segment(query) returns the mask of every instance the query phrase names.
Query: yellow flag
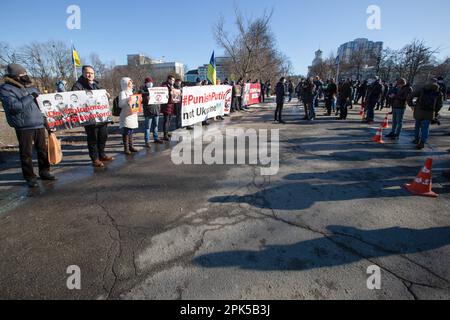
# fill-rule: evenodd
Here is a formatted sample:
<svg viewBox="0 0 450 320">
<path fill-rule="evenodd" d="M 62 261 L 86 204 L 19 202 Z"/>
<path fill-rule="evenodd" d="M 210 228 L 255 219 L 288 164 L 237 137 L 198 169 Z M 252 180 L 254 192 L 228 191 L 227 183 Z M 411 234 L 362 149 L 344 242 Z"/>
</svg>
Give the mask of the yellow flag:
<svg viewBox="0 0 450 320">
<path fill-rule="evenodd" d="M 81 67 L 81 62 L 78 54 L 74 46 L 72 49 L 72 57 L 73 63 L 75 67 Z"/>
</svg>

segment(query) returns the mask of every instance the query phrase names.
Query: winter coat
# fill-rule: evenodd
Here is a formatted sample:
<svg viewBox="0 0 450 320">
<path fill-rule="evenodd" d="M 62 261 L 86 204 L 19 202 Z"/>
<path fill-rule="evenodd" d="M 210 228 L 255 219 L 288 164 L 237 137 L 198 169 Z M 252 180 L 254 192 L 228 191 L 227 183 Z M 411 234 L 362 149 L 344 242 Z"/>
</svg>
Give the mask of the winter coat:
<svg viewBox="0 0 450 320">
<path fill-rule="evenodd" d="M 78 80 L 73 86 L 71 91 L 81 91 L 86 90 L 88 91 L 99 90 L 103 89 L 100 85 L 98 81 L 94 80 L 95 81 L 91 84 L 84 76 L 81 76 Z"/>
<path fill-rule="evenodd" d="M 336 95 L 338 90 L 337 89 L 337 85 L 334 83 L 329 83 L 326 90 L 325 89 L 325 94 L 327 99 L 333 99 Z"/>
<path fill-rule="evenodd" d="M 345 102 L 352 98 L 352 87 L 350 83 L 349 82 L 345 82 L 340 86 L 339 91 L 338 100 L 341 102 Z"/>
<path fill-rule="evenodd" d="M 285 86 L 282 82 L 278 82 L 276 88 L 276 102 L 277 104 L 281 104 L 284 103 L 285 99 L 286 92 L 285 90 Z"/>
<path fill-rule="evenodd" d="M 408 104 L 414 108 L 414 117 L 416 121 L 430 120 L 430 121 L 434 120 L 435 112 L 441 108 L 442 108 L 443 100 L 439 85 L 437 84 L 429 84 L 421 89 L 413 92 L 408 100 Z M 434 92 L 435 96 L 433 105 L 431 109 L 428 109 L 424 103 L 425 97 L 426 92 Z M 418 99 L 415 105 L 413 103 L 413 98 L 418 98 Z"/>
<path fill-rule="evenodd" d="M 167 82 L 166 82 L 162 84 L 162 87 L 167 87 L 169 91 L 169 99 L 168 104 L 165 104 L 161 105 L 161 113 L 163 113 L 165 115 L 173 115 L 174 113 L 174 106 L 172 93 L 173 87 Z"/>
<path fill-rule="evenodd" d="M 39 92 L 35 87 L 29 86 L 25 86 L 9 77 L 4 78 L 5 83 L 0 86 L 0 95 L 8 124 L 12 127 L 18 130 L 33 129 L 39 129 L 44 128 L 45 121 L 43 113 L 40 110 L 35 98 L 32 94 L 33 93 L 39 94 Z"/>
<path fill-rule="evenodd" d="M 129 78 L 122 78 L 120 82 L 121 90 L 122 90 L 119 95 L 119 108 L 121 108 L 120 119 L 120 128 L 137 129 L 139 126 L 138 117 L 138 113 L 133 113 L 131 107 L 129 103 L 129 98 L 133 95 L 132 91 L 128 89 L 128 84 L 131 79 Z"/>
<path fill-rule="evenodd" d="M 305 82 L 302 88 L 302 97 L 303 101 L 308 103 L 313 101 L 315 97 L 315 87 L 314 83 L 311 83 L 307 81 L 308 82 Z"/>
<path fill-rule="evenodd" d="M 380 99 L 382 95 L 383 91 L 383 87 L 379 81 L 378 81 L 369 86 L 368 89 L 366 99 L 366 101 L 370 104 L 374 104 L 381 100 Z"/>
<path fill-rule="evenodd" d="M 95 81 L 91 84 L 84 76 L 80 76 L 78 80 L 73 86 L 71 90 L 72 91 L 88 91 L 99 90 L 103 89 L 100 85 L 98 81 L 94 80 Z M 98 123 L 91 125 L 85 127 L 99 127 L 107 125 L 106 123 Z"/>
<path fill-rule="evenodd" d="M 390 92 L 394 95 L 391 99 L 392 103 L 392 108 L 395 109 L 405 109 L 407 100 L 412 93 L 413 91 L 412 87 L 408 84 L 399 88 L 397 87 Z"/>
<path fill-rule="evenodd" d="M 145 117 L 148 117 L 159 116 L 160 112 L 160 105 L 148 105 L 149 97 L 149 90 L 147 86 L 143 86 L 140 92 L 142 94 L 143 98 L 143 112 Z"/>
</svg>

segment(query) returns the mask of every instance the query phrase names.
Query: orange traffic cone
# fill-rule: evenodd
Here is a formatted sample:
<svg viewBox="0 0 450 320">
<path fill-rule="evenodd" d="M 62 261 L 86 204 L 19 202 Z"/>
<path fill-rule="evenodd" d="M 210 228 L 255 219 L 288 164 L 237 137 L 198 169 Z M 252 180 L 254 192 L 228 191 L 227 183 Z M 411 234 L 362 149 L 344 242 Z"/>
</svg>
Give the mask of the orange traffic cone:
<svg viewBox="0 0 450 320">
<path fill-rule="evenodd" d="M 373 142 L 380 143 L 380 144 L 384 144 L 385 142 L 383 141 L 382 134 L 382 128 L 380 127 L 377 131 L 377 132 L 374 138 L 373 137 Z"/>
<path fill-rule="evenodd" d="M 388 114 L 385 118 L 385 119 L 381 126 L 383 129 L 388 129 L 389 127 L 389 125 Z"/>
<path fill-rule="evenodd" d="M 363 107 L 362 106 L 359 114 L 361 117 L 364 117 L 365 113 L 365 111 Z"/>
<path fill-rule="evenodd" d="M 404 185 L 404 188 L 414 195 L 420 196 L 431 197 L 435 198 L 439 196 L 432 191 L 432 164 L 433 160 L 429 157 L 426 161 L 425 165 L 419 173 L 418 175 L 412 183 Z"/>
</svg>

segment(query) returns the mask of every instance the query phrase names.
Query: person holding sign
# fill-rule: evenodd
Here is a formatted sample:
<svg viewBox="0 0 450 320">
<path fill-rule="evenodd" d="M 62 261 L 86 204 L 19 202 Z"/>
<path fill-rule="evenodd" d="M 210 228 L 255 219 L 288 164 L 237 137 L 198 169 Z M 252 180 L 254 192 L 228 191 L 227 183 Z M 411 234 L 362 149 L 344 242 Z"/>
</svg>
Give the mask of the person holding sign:
<svg viewBox="0 0 450 320">
<path fill-rule="evenodd" d="M 24 67 L 17 64 L 11 64 L 7 66 L 7 74 L 4 78 L 5 83 L 0 86 L 0 96 L 6 116 L 8 124 L 15 129 L 19 143 L 20 155 L 23 176 L 30 188 L 38 188 L 37 179 L 34 173 L 33 164 L 33 143 L 37 152 L 39 169 L 39 174 L 42 180 L 55 180 L 54 176 L 50 174 L 50 165 L 46 146 L 45 119 L 35 99 L 41 94 L 33 84 Z"/>
<path fill-rule="evenodd" d="M 104 162 L 112 161 L 114 158 L 107 156 L 105 152 L 106 145 L 108 138 L 108 123 L 96 123 L 98 124 L 85 126 L 85 130 L 87 135 L 87 140 L 90 157 L 95 168 L 104 168 Z M 82 71 L 82 75 L 74 85 L 71 91 L 87 91 L 100 90 L 102 89 L 99 83 L 95 79 L 95 72 L 92 66 L 83 66 Z"/>
<path fill-rule="evenodd" d="M 164 136 L 163 140 L 166 141 L 170 141 L 171 135 L 169 132 L 170 131 L 171 119 L 173 115 L 175 106 L 174 105 L 173 97 L 173 93 L 175 81 L 175 77 L 171 75 L 169 75 L 167 79 L 167 81 L 162 84 L 162 87 L 167 87 L 169 91 L 169 99 L 168 103 L 161 106 L 161 110 L 164 116 L 163 125 Z"/>
<path fill-rule="evenodd" d="M 120 82 L 121 90 L 119 97 L 119 107 L 121 108 L 120 119 L 120 128 L 122 129 L 122 133 L 124 148 L 124 153 L 128 155 L 139 151 L 133 147 L 133 136 L 134 130 L 139 127 L 138 116 L 142 102 L 142 95 L 133 95 L 133 81 L 129 78 L 122 78 Z"/>
</svg>

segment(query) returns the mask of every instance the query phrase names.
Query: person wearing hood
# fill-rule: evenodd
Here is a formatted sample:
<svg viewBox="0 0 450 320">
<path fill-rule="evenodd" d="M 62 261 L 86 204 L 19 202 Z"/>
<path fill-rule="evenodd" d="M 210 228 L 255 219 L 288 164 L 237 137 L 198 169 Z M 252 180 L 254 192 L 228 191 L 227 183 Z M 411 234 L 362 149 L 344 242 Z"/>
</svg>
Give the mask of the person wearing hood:
<svg viewBox="0 0 450 320">
<path fill-rule="evenodd" d="M 108 123 L 98 123 L 94 125 L 89 125 L 84 127 L 87 135 L 87 142 L 89 151 L 89 155 L 95 168 L 104 168 L 104 162 L 108 162 L 115 159 L 106 155 L 105 150 L 108 137 Z M 95 72 L 92 66 L 82 66 L 82 75 L 73 86 L 71 91 L 86 91 L 101 90 L 102 88 L 99 83 L 95 78 Z M 108 98 L 110 97 L 108 92 L 107 94 Z"/>
<path fill-rule="evenodd" d="M 403 125 L 403 120 L 406 108 L 406 103 L 408 98 L 413 91 L 411 85 L 407 83 L 405 79 L 402 78 L 397 80 L 397 84 L 395 88 L 391 89 L 389 99 L 391 101 L 392 105 L 393 118 L 392 131 L 387 137 L 395 140 L 399 139 L 402 129 Z"/>
<path fill-rule="evenodd" d="M 414 119 L 416 120 L 415 131 L 415 140 L 412 142 L 417 145 L 417 149 L 422 150 L 427 142 L 428 141 L 430 124 L 435 118 L 436 110 L 442 109 L 443 99 L 441 91 L 436 79 L 433 79 L 429 84 L 422 88 L 413 92 L 408 100 L 408 104 L 414 109 Z M 414 98 L 418 98 L 415 104 L 414 102 Z"/>
<path fill-rule="evenodd" d="M 139 127 L 138 117 L 138 113 L 133 111 L 131 101 L 130 99 L 133 95 L 133 81 L 129 78 L 125 77 L 120 80 L 120 86 L 122 90 L 119 95 L 119 108 L 121 109 L 120 118 L 120 129 L 122 129 L 122 134 L 124 149 L 124 153 L 128 156 L 139 151 L 133 147 L 133 138 L 134 130 Z"/>
<path fill-rule="evenodd" d="M 163 142 L 159 139 L 158 134 L 160 111 L 160 105 L 149 105 L 149 89 L 154 87 L 153 79 L 150 77 L 145 78 L 145 83 L 141 90 L 141 93 L 143 97 L 143 111 L 145 119 L 144 124 L 145 134 L 144 132 L 145 140 L 145 144 L 147 148 L 151 148 L 150 141 L 150 134 L 153 133 L 154 143 L 157 144 L 162 144 Z"/>
<path fill-rule="evenodd" d="M 24 67 L 17 64 L 11 64 L 7 66 L 7 74 L 4 78 L 5 83 L 0 86 L 0 96 L 6 116 L 7 121 L 10 126 L 15 129 L 19 144 L 20 157 L 23 176 L 30 188 L 34 188 L 38 186 L 33 167 L 33 143 L 36 150 L 38 159 L 39 173 L 41 179 L 50 181 L 55 180 L 54 176 L 50 174 L 50 164 L 48 158 L 46 143 L 46 125 L 44 117 L 35 99 L 41 94 L 33 84 Z"/>
<path fill-rule="evenodd" d="M 65 80 L 61 80 L 56 83 L 56 90 L 59 94 L 60 93 L 68 91 L 66 89 L 67 82 Z"/>
</svg>

